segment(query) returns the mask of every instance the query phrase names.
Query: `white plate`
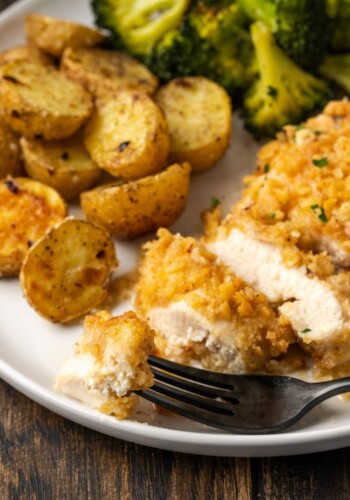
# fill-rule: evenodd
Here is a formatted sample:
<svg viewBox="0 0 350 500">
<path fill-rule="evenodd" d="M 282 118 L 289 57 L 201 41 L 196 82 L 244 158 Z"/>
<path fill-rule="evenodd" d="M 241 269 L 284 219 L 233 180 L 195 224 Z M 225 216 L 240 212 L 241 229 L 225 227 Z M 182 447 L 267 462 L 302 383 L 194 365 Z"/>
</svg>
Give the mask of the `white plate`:
<svg viewBox="0 0 350 500">
<path fill-rule="evenodd" d="M 278 435 L 252 436 L 231 435 L 210 429 L 182 418 L 155 414 L 148 403 L 141 402 L 133 420 L 120 422 L 91 410 L 84 405 L 56 394 L 52 390 L 53 377 L 65 358 L 71 353 L 74 342 L 82 330 L 81 321 L 70 327 L 53 325 L 40 318 L 27 304 L 23 298 L 17 280 L 1 280 L 0 285 L 0 375 L 9 383 L 32 399 L 55 412 L 85 426 L 116 437 L 146 445 L 170 450 L 209 455 L 228 456 L 272 456 L 297 454 L 328 450 L 350 445 L 350 405 L 337 399 L 322 404 L 290 431 Z M 218 167 L 193 179 L 189 204 L 185 213 L 172 229 L 187 234 L 198 234 L 201 229 L 199 215 L 209 204 L 212 196 L 220 198 L 227 210 L 240 191 L 242 176 L 253 168 L 257 147 L 248 134 L 242 131 L 238 121 L 234 120 L 235 137 L 229 152 Z M 26 12 L 35 10 L 51 15 L 91 24 L 92 18 L 87 0 L 23 0 L 0 15 L 0 50 L 16 45 L 23 41 L 23 18 Z M 117 245 L 119 257 L 122 263 L 120 274 L 133 268 L 137 251 L 137 244 L 124 243 Z M 116 314 L 126 309 L 129 305 L 125 303 L 115 309 Z"/>
</svg>

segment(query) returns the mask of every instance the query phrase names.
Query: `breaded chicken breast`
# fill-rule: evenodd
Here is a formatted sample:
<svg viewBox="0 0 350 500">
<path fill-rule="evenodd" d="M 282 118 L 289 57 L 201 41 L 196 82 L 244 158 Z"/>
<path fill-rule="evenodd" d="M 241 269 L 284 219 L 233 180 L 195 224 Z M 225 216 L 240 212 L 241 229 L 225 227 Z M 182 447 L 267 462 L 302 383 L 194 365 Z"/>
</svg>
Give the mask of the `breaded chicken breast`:
<svg viewBox="0 0 350 500">
<path fill-rule="evenodd" d="M 249 372 L 262 369 L 270 359 L 284 353 L 295 339 L 288 320 L 282 315 L 276 315 L 269 305 L 264 295 L 246 284 L 242 279 L 237 277 L 197 240 L 173 234 L 162 228 L 158 233 L 158 240 L 146 244 L 139 268 L 140 277 L 136 289 L 136 307 L 138 314 L 143 317 L 156 332 L 155 342 L 159 355 L 182 363 L 201 366 L 207 369 L 225 372 Z"/>
<path fill-rule="evenodd" d="M 54 388 L 58 392 L 86 403 L 100 412 L 115 416 L 119 419 L 127 418 L 132 412 L 138 397 L 130 392 L 145 389 L 153 385 L 153 376 L 147 363 L 148 354 L 154 349 L 154 333 L 143 321 L 139 320 L 134 312 L 129 312 L 117 317 L 111 317 L 109 313 L 104 310 L 94 315 L 86 316 L 84 323 L 84 333 L 75 346 L 75 354 L 65 362 L 56 377 Z"/>
<path fill-rule="evenodd" d="M 262 148 L 258 156 L 258 169 L 255 175 L 246 178 L 246 187 L 242 200 L 233 206 L 231 214 L 220 225 L 213 214 L 207 216 L 207 234 L 204 240 L 207 248 L 235 273 L 264 294 L 271 303 L 289 319 L 302 345 L 312 353 L 317 372 L 332 374 L 350 361 L 350 272 L 346 269 L 350 262 L 350 103 L 346 101 L 329 103 L 323 114 L 309 120 L 301 127 L 287 126 L 277 139 Z"/>
</svg>

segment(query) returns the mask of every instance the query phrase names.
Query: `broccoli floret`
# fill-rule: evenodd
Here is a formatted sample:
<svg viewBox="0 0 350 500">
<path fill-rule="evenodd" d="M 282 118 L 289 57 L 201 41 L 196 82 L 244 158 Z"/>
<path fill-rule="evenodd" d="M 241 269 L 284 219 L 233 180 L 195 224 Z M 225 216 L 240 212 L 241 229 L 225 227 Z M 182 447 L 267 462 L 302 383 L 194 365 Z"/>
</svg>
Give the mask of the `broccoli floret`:
<svg viewBox="0 0 350 500">
<path fill-rule="evenodd" d="M 326 83 L 301 69 L 276 44 L 271 31 L 267 25 L 259 21 L 252 24 L 251 29 L 251 35 L 255 48 L 259 72 L 259 76 L 248 90 L 244 97 L 244 115 L 247 127 L 257 136 L 272 135 L 286 124 L 300 122 L 306 114 L 318 106 L 324 105 L 330 96 L 328 87 Z"/>
<path fill-rule="evenodd" d="M 284 51 L 300 66 L 307 69 L 314 69 L 321 63 L 326 53 L 327 39 L 325 35 L 328 26 L 327 7 L 326 0 L 238 0 L 239 4 L 248 16 L 253 20 L 265 22 L 269 27 L 273 33 L 277 42 Z"/>
<path fill-rule="evenodd" d="M 161 78 L 166 80 L 177 76 L 196 75 L 201 75 L 216 81 L 227 89 L 230 94 L 234 95 L 237 89 L 245 86 L 251 80 L 253 53 L 253 48 L 249 33 L 246 28 L 246 18 L 239 7 L 232 1 L 223 1 L 215 2 L 215 6 L 209 8 L 202 0 L 192 7 L 177 30 L 167 34 L 161 42 L 156 46 L 151 58 L 148 62 L 150 66 Z"/>
<path fill-rule="evenodd" d="M 330 25 L 329 42 L 332 48 L 338 51 L 350 50 L 350 0 L 327 0 L 328 4 L 328 14 L 330 19 L 329 23 Z"/>
<path fill-rule="evenodd" d="M 157 43 L 166 33 L 177 28 L 190 4 L 190 0 L 149 0 L 142 2 L 138 0 L 92 0 L 92 6 L 96 16 L 96 23 L 97 25 L 110 31 L 113 47 L 120 49 L 126 49 L 129 53 L 137 56 L 149 54 Z"/>
<path fill-rule="evenodd" d="M 336 83 L 337 84 L 348 92 L 350 93 L 350 54 L 343 54 L 339 55 L 333 55 L 327 56 L 323 63 L 318 70 L 321 75 L 325 78 Z"/>
</svg>

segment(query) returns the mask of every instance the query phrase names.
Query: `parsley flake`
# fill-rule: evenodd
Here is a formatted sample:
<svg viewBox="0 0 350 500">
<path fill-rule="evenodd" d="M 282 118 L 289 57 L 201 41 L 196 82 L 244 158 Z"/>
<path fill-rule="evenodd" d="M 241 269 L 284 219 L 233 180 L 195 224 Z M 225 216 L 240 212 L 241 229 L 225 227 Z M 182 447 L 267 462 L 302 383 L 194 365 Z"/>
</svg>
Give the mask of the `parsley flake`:
<svg viewBox="0 0 350 500">
<path fill-rule="evenodd" d="M 269 215 L 269 219 L 272 220 L 275 218 L 276 214 L 273 212 L 272 211 Z"/>
<path fill-rule="evenodd" d="M 321 168 L 328 165 L 328 161 L 327 157 L 324 157 L 320 159 L 313 159 L 312 162 L 316 167 Z"/>
<path fill-rule="evenodd" d="M 305 328 L 305 329 L 300 332 L 304 334 L 311 332 L 311 329 L 307 328 Z"/>
<path fill-rule="evenodd" d="M 213 198 L 212 196 L 211 201 L 210 211 L 214 211 L 220 203 L 219 199 L 218 199 L 214 197 Z"/>
<path fill-rule="evenodd" d="M 312 210 L 318 217 L 321 222 L 326 223 L 328 222 L 328 219 L 325 213 L 324 209 L 317 204 L 313 204 L 315 205 L 311 205 L 310 207 Z"/>
<path fill-rule="evenodd" d="M 268 173 L 270 169 L 270 165 L 268 164 L 267 163 L 264 167 L 264 173 Z"/>
</svg>

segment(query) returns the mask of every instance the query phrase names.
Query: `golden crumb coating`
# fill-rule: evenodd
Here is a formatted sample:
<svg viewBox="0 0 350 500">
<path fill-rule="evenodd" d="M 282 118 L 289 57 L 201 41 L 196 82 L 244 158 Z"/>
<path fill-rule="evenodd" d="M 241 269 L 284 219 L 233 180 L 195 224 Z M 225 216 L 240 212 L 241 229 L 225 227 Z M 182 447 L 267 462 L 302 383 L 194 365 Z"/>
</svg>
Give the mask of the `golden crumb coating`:
<svg viewBox="0 0 350 500">
<path fill-rule="evenodd" d="M 179 235 L 174 235 L 162 228 L 158 233 L 158 240 L 145 244 L 144 254 L 139 267 L 140 278 L 136 288 L 136 307 L 142 316 L 147 317 L 153 308 L 166 308 L 183 301 L 193 310 L 213 325 L 224 324 L 237 325 L 231 342 L 237 346 L 248 369 L 258 368 L 270 356 L 275 356 L 286 351 L 289 344 L 295 340 L 288 321 L 282 317 L 278 318 L 270 307 L 264 295 L 246 284 L 243 280 L 236 276 L 199 242 L 193 238 L 185 238 Z M 157 345 L 159 347 L 164 340 L 160 339 Z"/>
<path fill-rule="evenodd" d="M 346 101 L 328 103 L 323 113 L 308 120 L 300 126 L 286 126 L 276 139 L 265 145 L 259 152 L 256 173 L 245 178 L 246 188 L 243 198 L 233 209 L 233 217 L 235 221 L 243 219 L 243 224 L 250 223 L 266 239 L 279 245 L 287 246 L 291 243 L 302 250 L 325 251 L 330 254 L 334 263 L 346 266 L 350 265 L 350 200 L 349 196 L 350 182 L 350 103 Z"/>
</svg>

